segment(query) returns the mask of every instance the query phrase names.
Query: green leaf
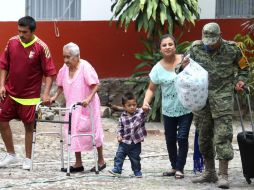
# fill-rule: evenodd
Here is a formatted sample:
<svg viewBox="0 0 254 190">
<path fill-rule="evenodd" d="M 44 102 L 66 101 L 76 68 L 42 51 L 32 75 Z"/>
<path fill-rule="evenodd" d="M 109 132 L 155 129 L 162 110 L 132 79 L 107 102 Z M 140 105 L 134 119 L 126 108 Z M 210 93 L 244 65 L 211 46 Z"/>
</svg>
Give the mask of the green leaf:
<svg viewBox="0 0 254 190">
<path fill-rule="evenodd" d="M 139 64 L 135 67 L 135 70 L 137 70 L 141 69 L 145 67 L 150 67 L 151 68 L 152 67 L 151 64 L 150 64 L 146 62 L 143 62 Z"/>
<path fill-rule="evenodd" d="M 148 75 L 150 71 L 142 71 L 134 73 L 131 77 L 134 78 L 132 77 L 136 78 L 134 77 L 147 76 Z"/>
<path fill-rule="evenodd" d="M 183 7 L 182 12 L 183 10 L 183 15 L 186 19 L 186 20 L 190 21 L 194 26 L 195 24 L 195 22 L 194 17 L 193 17 L 191 12 L 184 6 Z"/>
<path fill-rule="evenodd" d="M 127 15 L 127 11 L 126 10 L 124 11 L 123 12 L 119 18 L 120 22 L 120 23 L 121 28 L 123 24 L 126 19 Z"/>
<path fill-rule="evenodd" d="M 144 40 L 141 40 L 142 44 L 144 45 L 146 49 L 149 54 L 152 54 L 153 48 L 153 41 L 149 40 L 145 39 L 147 40 L 142 39 Z"/>
<path fill-rule="evenodd" d="M 135 58 L 141 60 L 153 60 L 153 55 L 148 54 L 147 52 L 143 52 L 142 54 L 137 54 L 139 53 L 135 54 Z"/>
<path fill-rule="evenodd" d="M 111 12 L 113 12 L 115 6 L 118 2 L 118 0 L 114 0 L 116 1 L 111 5 Z"/>
<path fill-rule="evenodd" d="M 168 29 L 168 33 L 171 34 L 173 33 L 173 20 L 170 14 L 168 13 L 167 14 Z"/>
<path fill-rule="evenodd" d="M 115 12 L 114 10 L 114 15 L 117 16 L 122 10 L 126 4 L 128 0 L 119 0 L 116 7 Z"/>
<path fill-rule="evenodd" d="M 168 6 L 169 4 L 169 0 L 160 0 L 165 4 L 163 5 Z"/>
<path fill-rule="evenodd" d="M 167 15 L 166 6 L 162 3 L 160 3 L 160 10 L 161 8 L 160 13 L 160 20 L 162 25 L 164 25 L 166 18 L 167 20 Z"/>
<path fill-rule="evenodd" d="M 141 13 L 140 12 L 136 19 L 136 27 L 138 31 L 140 31 L 143 25 L 143 14 Z"/>
<path fill-rule="evenodd" d="M 181 25 L 183 25 L 185 19 L 182 13 L 182 9 L 180 5 L 178 4 L 176 4 L 176 9 L 177 7 L 176 12 L 176 14 L 178 18 Z"/>
<path fill-rule="evenodd" d="M 153 5 L 153 9 L 152 18 L 156 21 L 157 10 L 158 6 L 159 2 L 158 4 L 159 0 L 152 0 Z"/>
<path fill-rule="evenodd" d="M 148 22 L 149 22 L 147 18 L 147 13 L 145 12 L 143 12 L 143 27 L 145 31 L 146 33 L 149 25 L 148 24 Z"/>
<path fill-rule="evenodd" d="M 131 17 L 127 16 L 125 19 L 125 31 L 127 31 L 129 24 L 131 20 Z"/>
<path fill-rule="evenodd" d="M 185 53 L 190 46 L 191 44 L 191 42 L 187 41 L 183 42 L 182 43 L 177 45 L 177 50 L 176 48 L 177 53 L 181 54 Z"/>
<path fill-rule="evenodd" d="M 176 14 L 177 10 L 177 4 L 176 0 L 170 0 L 171 7 L 174 14 Z"/>
<path fill-rule="evenodd" d="M 128 16 L 132 19 L 136 18 L 140 11 L 140 9 L 138 1 L 134 1 L 129 7 L 128 12 Z"/>
<path fill-rule="evenodd" d="M 154 34 L 155 25 L 156 25 L 155 21 L 151 19 L 150 21 L 149 19 L 148 35 L 147 33 L 148 37 L 152 36 L 153 32 Z"/>
<path fill-rule="evenodd" d="M 148 0 L 147 3 L 147 19 L 149 20 L 153 12 L 153 5 L 154 5 L 152 1 L 153 0 Z"/>
<path fill-rule="evenodd" d="M 193 8 L 197 10 L 198 8 L 198 0 L 192 0 L 191 3 L 192 1 Z"/>
<path fill-rule="evenodd" d="M 185 4 L 186 3 L 188 7 L 192 7 L 192 3 L 191 0 L 185 0 Z"/>
<path fill-rule="evenodd" d="M 145 10 L 144 9 L 144 6 L 146 2 L 146 0 L 140 0 L 140 2 L 139 6 L 141 11 Z M 137 1 L 138 0 L 136 0 L 136 1 Z"/>
<path fill-rule="evenodd" d="M 132 21 L 132 18 L 135 18 L 140 10 L 139 6 L 139 2 L 137 1 L 133 1 L 129 6 L 129 8 L 125 10 L 126 14 L 125 23 L 125 28 L 127 31 L 130 22 Z"/>
</svg>

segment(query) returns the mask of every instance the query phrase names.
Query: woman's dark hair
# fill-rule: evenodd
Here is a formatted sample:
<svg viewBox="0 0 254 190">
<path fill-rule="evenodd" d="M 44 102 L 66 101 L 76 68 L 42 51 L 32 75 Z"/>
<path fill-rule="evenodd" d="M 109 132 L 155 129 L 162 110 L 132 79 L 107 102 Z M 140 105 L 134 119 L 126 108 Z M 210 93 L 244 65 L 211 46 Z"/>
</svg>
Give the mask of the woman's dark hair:
<svg viewBox="0 0 254 190">
<path fill-rule="evenodd" d="M 174 37 L 170 34 L 165 34 L 161 36 L 159 43 L 159 48 L 163 40 L 167 38 L 171 38 L 173 40 L 175 47 L 176 45 L 176 41 Z"/>
<path fill-rule="evenodd" d="M 126 92 L 122 97 L 122 105 L 125 105 L 128 100 L 136 100 L 135 95 L 131 92 Z"/>
<path fill-rule="evenodd" d="M 24 27 L 28 26 L 31 32 L 35 31 L 36 27 L 36 22 L 34 18 L 30 16 L 26 16 L 21 18 L 18 20 L 18 25 Z"/>
</svg>

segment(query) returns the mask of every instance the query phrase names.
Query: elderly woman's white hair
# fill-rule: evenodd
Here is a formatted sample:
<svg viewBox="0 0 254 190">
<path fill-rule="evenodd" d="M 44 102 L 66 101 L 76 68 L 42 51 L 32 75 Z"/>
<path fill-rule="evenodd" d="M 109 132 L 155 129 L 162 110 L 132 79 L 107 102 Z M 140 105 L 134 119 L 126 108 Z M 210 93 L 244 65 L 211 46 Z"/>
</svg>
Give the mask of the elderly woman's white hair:
<svg viewBox="0 0 254 190">
<path fill-rule="evenodd" d="M 77 56 L 80 57 L 80 50 L 78 45 L 72 42 L 69 43 L 65 45 L 64 45 L 63 49 L 67 49 L 71 51 L 70 52 L 73 56 Z"/>
</svg>

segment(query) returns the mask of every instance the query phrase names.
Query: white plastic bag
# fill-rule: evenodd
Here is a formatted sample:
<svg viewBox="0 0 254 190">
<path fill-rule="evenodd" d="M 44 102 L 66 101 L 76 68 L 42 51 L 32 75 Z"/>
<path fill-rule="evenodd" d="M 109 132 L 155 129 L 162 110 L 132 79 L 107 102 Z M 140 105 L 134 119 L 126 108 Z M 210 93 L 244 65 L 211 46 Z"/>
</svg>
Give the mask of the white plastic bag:
<svg viewBox="0 0 254 190">
<path fill-rule="evenodd" d="M 197 63 L 194 60 L 190 59 L 190 63 L 186 66 L 182 72 L 178 74 L 177 78 L 175 82 L 175 85 L 178 97 L 183 106 L 193 111 L 197 111 L 202 109 L 206 104 L 207 99 L 208 95 L 208 72 L 202 67 Z"/>
</svg>

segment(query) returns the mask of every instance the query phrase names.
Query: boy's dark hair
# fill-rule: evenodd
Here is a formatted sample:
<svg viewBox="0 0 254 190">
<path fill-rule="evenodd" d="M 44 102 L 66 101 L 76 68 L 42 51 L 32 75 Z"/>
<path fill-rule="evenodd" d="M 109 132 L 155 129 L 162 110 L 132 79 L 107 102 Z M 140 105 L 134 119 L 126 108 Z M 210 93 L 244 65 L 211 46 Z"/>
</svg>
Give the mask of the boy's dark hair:
<svg viewBox="0 0 254 190">
<path fill-rule="evenodd" d="M 18 25 L 24 27 L 28 26 L 31 32 L 34 32 L 36 28 L 36 22 L 34 18 L 30 16 L 26 16 L 21 18 L 18 20 Z"/>
<path fill-rule="evenodd" d="M 122 97 L 122 105 L 125 105 L 128 100 L 132 100 L 135 99 L 136 101 L 136 99 L 135 95 L 131 92 L 126 92 Z"/>
</svg>

